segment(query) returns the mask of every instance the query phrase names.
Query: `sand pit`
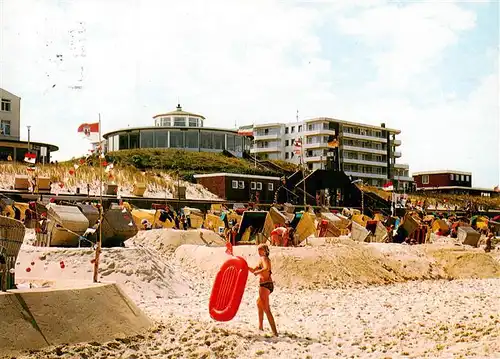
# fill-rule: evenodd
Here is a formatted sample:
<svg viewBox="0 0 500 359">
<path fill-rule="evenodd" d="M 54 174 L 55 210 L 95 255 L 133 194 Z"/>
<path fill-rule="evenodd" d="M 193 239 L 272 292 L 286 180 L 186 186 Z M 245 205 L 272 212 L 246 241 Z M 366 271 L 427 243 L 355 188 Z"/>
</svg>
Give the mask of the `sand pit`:
<svg viewBox="0 0 500 359">
<path fill-rule="evenodd" d="M 500 279 L 449 279 L 469 277 L 474 278 L 499 277 L 500 252 L 486 254 L 480 250 L 441 244 L 420 246 L 374 243 L 358 243 L 344 239 L 323 239 L 313 242 L 314 246 L 295 248 L 270 248 L 276 287 L 270 298 L 281 338 L 271 339 L 266 321 L 264 333 L 257 331 L 255 300 L 258 288 L 258 279 L 250 274 L 238 315 L 229 323 L 217 323 L 210 319 L 207 306 L 215 274 L 227 256 L 221 242 L 209 247 L 199 239 L 199 231 L 158 230 L 141 232 L 126 243 L 127 248 L 112 248 L 104 250 L 100 279 L 116 281 L 144 312 L 156 322 L 156 327 L 143 335 L 130 334 L 127 338 L 76 345 L 61 345 L 18 357 L 36 359 L 55 357 L 68 359 L 81 357 L 164 358 L 317 358 L 348 357 L 378 358 L 391 357 L 500 357 Z M 17 266 L 19 281 L 63 287 L 71 280 L 90 281 L 92 250 L 86 249 L 35 248 L 24 244 L 19 258 L 24 264 Z M 238 246 L 233 250 L 253 264 L 258 260 L 255 246 Z M 25 263 L 45 253 L 45 258 L 37 260 L 30 273 L 25 272 Z M 59 268 L 59 260 L 65 260 L 65 269 Z M 206 239 L 216 235 L 208 232 Z"/>
<path fill-rule="evenodd" d="M 192 230 L 158 229 L 155 230 L 141 231 L 135 236 L 126 242 L 126 246 L 147 246 L 154 249 L 163 254 L 171 254 L 180 246 L 185 244 L 202 245 L 206 245 L 214 247 L 219 246 L 224 246 L 225 242 L 221 237 L 212 231 L 204 229 Z M 201 232 L 203 238 L 199 237 Z"/>
<path fill-rule="evenodd" d="M 500 263 L 491 255 L 476 249 L 467 249 L 440 245 L 404 246 L 396 244 L 362 243 L 337 239 L 324 246 L 291 248 L 271 247 L 271 259 L 273 263 L 273 277 L 278 286 L 293 288 L 323 288 L 395 283 L 411 280 L 481 278 L 500 278 Z M 214 248 L 190 245 L 183 245 L 176 250 L 175 257 L 179 263 L 194 273 L 198 273 L 200 278 L 213 278 L 227 256 L 222 248 Z M 250 264 L 257 263 L 258 259 L 255 246 L 239 246 L 234 249 L 234 254 L 245 258 Z"/>
<path fill-rule="evenodd" d="M 114 284 L 93 284 L 85 286 L 62 289 L 45 289 L 13 290 L 0 296 L 0 314 L 3 318 L 7 318 L 7 325 L 1 324 L 0 329 L 0 355 L 4 356 L 19 350 L 31 350 L 59 344 L 99 341 L 108 341 L 118 337 L 136 335 L 144 332 L 151 327 L 151 322 L 131 300 Z"/>
</svg>

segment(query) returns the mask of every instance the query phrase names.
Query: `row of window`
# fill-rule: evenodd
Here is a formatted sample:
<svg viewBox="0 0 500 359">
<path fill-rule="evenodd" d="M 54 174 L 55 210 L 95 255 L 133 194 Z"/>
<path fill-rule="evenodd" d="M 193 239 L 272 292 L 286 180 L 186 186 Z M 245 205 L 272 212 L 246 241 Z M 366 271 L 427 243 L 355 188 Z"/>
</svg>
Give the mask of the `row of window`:
<svg viewBox="0 0 500 359">
<path fill-rule="evenodd" d="M 464 181 L 469 182 L 470 180 L 470 176 L 468 175 L 450 174 L 450 180 L 455 181 Z M 422 175 L 422 184 L 430 184 L 429 175 Z"/>
<path fill-rule="evenodd" d="M 141 131 L 113 135 L 108 137 L 108 151 L 114 151 L 126 149 L 145 148 L 177 148 L 225 150 L 243 152 L 243 138 L 240 136 L 216 132 L 202 131 L 171 131 L 145 130 Z"/>
<path fill-rule="evenodd" d="M 344 132 L 349 133 L 367 136 L 377 137 L 381 138 L 385 136 L 384 135 L 382 131 L 367 129 L 356 127 L 351 127 L 347 126 L 345 127 L 344 128 Z"/>
<path fill-rule="evenodd" d="M 379 150 L 386 150 L 386 144 L 384 143 L 382 144 L 377 142 L 365 141 L 358 140 L 344 139 L 343 144 L 347 146 L 359 147 L 363 148 Z"/>
<path fill-rule="evenodd" d="M 469 182 L 470 180 L 470 176 L 468 175 L 450 174 L 450 180 L 463 181 Z"/>
<path fill-rule="evenodd" d="M 245 189 L 245 182 L 243 181 L 232 180 L 232 189 Z M 263 186 L 262 182 L 250 182 L 250 189 L 253 190 L 262 190 Z M 272 183 L 268 183 L 268 191 L 273 191 L 274 189 L 274 184 Z"/>
<path fill-rule="evenodd" d="M 159 126 L 168 127 L 172 126 L 181 127 L 202 127 L 202 123 L 201 119 L 194 117 L 159 117 L 155 119 L 155 126 Z"/>
<path fill-rule="evenodd" d="M 10 112 L 11 110 L 11 100 L 2 98 L 0 102 L 0 109 L 1 111 L 5 111 Z"/>
</svg>

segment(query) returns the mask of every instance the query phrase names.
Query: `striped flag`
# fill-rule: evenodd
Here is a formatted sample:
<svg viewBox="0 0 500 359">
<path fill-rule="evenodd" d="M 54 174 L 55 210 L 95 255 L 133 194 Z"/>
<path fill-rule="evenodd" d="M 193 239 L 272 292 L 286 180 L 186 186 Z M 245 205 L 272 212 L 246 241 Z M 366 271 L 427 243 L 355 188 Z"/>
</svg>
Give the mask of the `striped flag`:
<svg viewBox="0 0 500 359">
<path fill-rule="evenodd" d="M 91 141 L 92 143 L 99 142 L 99 133 L 100 129 L 99 122 L 95 123 L 87 123 L 81 124 L 78 128 L 78 133 L 82 134 L 85 138 Z"/>
<path fill-rule="evenodd" d="M 385 184 L 384 183 L 383 190 L 388 191 L 393 191 L 394 189 L 392 181 L 390 181 Z"/>
<path fill-rule="evenodd" d="M 302 154 L 301 153 L 302 147 L 302 140 L 303 139 L 299 138 L 294 141 L 294 153 L 298 155 Z"/>
<path fill-rule="evenodd" d="M 34 153 L 27 152 L 25 155 L 24 160 L 26 162 L 31 164 L 35 164 L 36 163 L 36 159 L 37 155 Z"/>
</svg>

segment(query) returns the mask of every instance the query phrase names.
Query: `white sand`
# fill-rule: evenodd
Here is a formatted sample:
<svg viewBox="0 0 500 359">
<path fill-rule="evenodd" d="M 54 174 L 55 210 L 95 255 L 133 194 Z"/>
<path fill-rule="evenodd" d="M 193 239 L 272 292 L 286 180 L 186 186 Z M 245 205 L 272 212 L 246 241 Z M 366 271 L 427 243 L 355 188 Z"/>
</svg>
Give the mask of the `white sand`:
<svg viewBox="0 0 500 359">
<path fill-rule="evenodd" d="M 220 198 L 201 185 L 192 183 L 185 181 L 178 181 L 163 173 L 163 177 L 168 184 L 175 185 L 179 184 L 186 187 L 186 199 L 218 199 Z M 55 195 L 62 194 L 75 194 L 77 187 L 80 188 L 80 193 L 87 194 L 87 182 L 77 180 L 77 185 L 69 185 L 66 182 L 62 188 L 58 183 L 51 184 L 51 193 Z M 175 198 L 170 190 L 164 186 L 159 186 L 153 183 L 148 183 L 144 197 L 155 198 L 170 199 Z M 14 179 L 15 175 L 10 173 L 3 173 L 0 177 L 0 189 L 11 190 L 14 188 Z M 119 183 L 118 190 L 118 196 L 134 197 L 133 192 L 134 188 L 133 181 L 129 183 Z M 90 195 L 99 195 L 100 191 L 100 181 L 96 179 L 90 182 Z"/>
<path fill-rule="evenodd" d="M 265 333 L 258 332 L 255 300 L 257 293 L 257 278 L 251 275 L 237 316 L 229 323 L 217 323 L 210 319 L 207 307 L 215 272 L 227 256 L 223 248 L 200 246 L 199 231 L 177 232 L 172 230 L 146 231 L 126 243 L 129 248 L 104 249 L 100 275 L 103 280 L 118 281 L 125 291 L 158 325 L 146 335 L 112 342 L 62 346 L 24 355 L 17 358 L 42 358 L 51 357 L 74 358 L 315 358 L 348 357 L 378 358 L 391 357 L 500 357 L 500 279 L 422 280 L 403 282 L 409 278 L 449 278 L 495 276 L 500 277 L 500 255 L 442 245 L 424 246 L 405 246 L 390 244 L 357 244 L 343 239 L 312 248 L 272 248 L 273 274 L 277 288 L 271 296 L 271 303 L 281 337 L 269 338 L 270 329 L 265 320 Z M 17 278 L 24 283 L 60 285 L 69 280 L 92 280 L 92 251 L 85 249 L 55 249 L 35 248 L 25 244 L 20 255 Z M 257 259 L 254 247 L 235 247 L 235 254 L 244 256 L 252 265 Z M 65 269 L 58 267 L 61 260 L 65 262 Z M 30 273 L 24 272 L 27 265 L 33 269 Z M 172 249 L 186 242 L 191 244 L 179 246 L 173 254 Z M 370 283 L 393 283 L 386 285 L 374 285 Z"/>
</svg>

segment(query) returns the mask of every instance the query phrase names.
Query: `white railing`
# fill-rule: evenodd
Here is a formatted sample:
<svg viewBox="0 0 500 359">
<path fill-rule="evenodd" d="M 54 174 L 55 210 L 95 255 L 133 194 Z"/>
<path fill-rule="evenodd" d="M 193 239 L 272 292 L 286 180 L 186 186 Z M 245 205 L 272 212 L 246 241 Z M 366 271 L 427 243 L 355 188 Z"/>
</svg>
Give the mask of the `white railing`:
<svg viewBox="0 0 500 359">
<path fill-rule="evenodd" d="M 281 152 L 281 148 L 280 148 L 276 146 L 269 146 L 271 147 L 253 148 L 250 151 L 250 153 L 258 153 L 275 152 Z"/>
<path fill-rule="evenodd" d="M 385 179 L 387 178 L 387 174 L 383 174 L 365 173 L 359 172 L 345 171 L 346 174 L 354 177 L 368 178 Z"/>
<path fill-rule="evenodd" d="M 379 149 L 375 149 L 362 147 L 347 145 L 343 145 L 342 149 L 357 152 L 363 152 L 367 153 L 380 154 L 384 155 L 388 153 L 387 152 L 386 150 Z"/>
<path fill-rule="evenodd" d="M 345 132 L 344 133 L 343 131 L 342 136 L 346 137 L 372 141 L 386 143 L 387 141 L 388 140 L 384 137 L 380 137 L 364 135 L 351 133 Z"/>
<path fill-rule="evenodd" d="M 383 162 L 366 160 L 353 159 L 345 157 L 343 157 L 343 162 L 350 163 L 375 166 L 383 167 L 387 167 L 387 162 Z"/>
</svg>

